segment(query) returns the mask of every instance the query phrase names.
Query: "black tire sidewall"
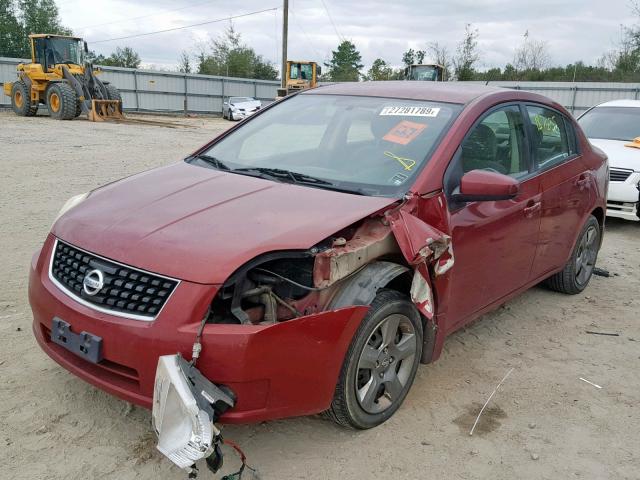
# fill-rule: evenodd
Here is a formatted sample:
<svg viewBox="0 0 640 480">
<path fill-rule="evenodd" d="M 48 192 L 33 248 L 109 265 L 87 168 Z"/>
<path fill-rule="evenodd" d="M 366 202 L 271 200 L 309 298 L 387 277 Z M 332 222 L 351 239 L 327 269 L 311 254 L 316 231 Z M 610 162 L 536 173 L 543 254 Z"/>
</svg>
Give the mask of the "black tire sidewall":
<svg viewBox="0 0 640 480">
<path fill-rule="evenodd" d="M 46 93 L 47 105 L 49 110 L 49 114 L 52 118 L 62 120 L 69 120 L 76 117 L 77 101 L 77 96 L 71 86 L 65 83 L 56 83 L 49 86 Z M 60 104 L 60 109 L 55 113 L 50 107 L 50 98 L 53 93 L 59 96 Z"/>
<path fill-rule="evenodd" d="M 420 315 L 414 305 L 400 294 L 399 294 L 378 308 L 369 311 L 355 335 L 345 361 L 345 369 L 340 381 L 344 382 L 341 389 L 344 394 L 344 401 L 349 417 L 349 421 L 353 427 L 360 429 L 372 428 L 388 420 L 400 407 L 409 391 L 414 380 L 419 364 L 422 351 L 423 333 L 422 321 Z M 385 411 L 377 414 L 371 414 L 363 410 L 358 401 L 355 388 L 358 362 L 361 352 L 373 331 L 383 319 L 393 314 L 401 314 L 407 317 L 412 323 L 416 334 L 417 348 L 411 372 L 400 399 Z"/>
<path fill-rule="evenodd" d="M 17 81 L 12 85 L 11 94 L 11 105 L 14 112 L 18 115 L 23 116 L 27 116 L 31 106 L 31 98 L 26 85 L 23 81 Z M 18 89 L 22 95 L 23 99 L 23 103 L 22 107 L 18 107 L 15 103 L 15 93 Z"/>
<path fill-rule="evenodd" d="M 587 287 L 590 282 L 593 272 L 591 274 L 583 285 L 579 284 L 577 280 L 577 274 L 575 264 L 579 248 L 583 238 L 586 233 L 591 226 L 595 226 L 598 237 L 597 240 L 598 248 L 596 251 L 596 257 L 594 260 L 594 267 L 597 262 L 597 258 L 601 239 L 601 232 L 600 225 L 595 217 L 590 216 L 583 228 L 577 240 L 572 253 L 570 261 L 570 265 L 575 290 L 579 292 L 583 291 Z"/>
</svg>

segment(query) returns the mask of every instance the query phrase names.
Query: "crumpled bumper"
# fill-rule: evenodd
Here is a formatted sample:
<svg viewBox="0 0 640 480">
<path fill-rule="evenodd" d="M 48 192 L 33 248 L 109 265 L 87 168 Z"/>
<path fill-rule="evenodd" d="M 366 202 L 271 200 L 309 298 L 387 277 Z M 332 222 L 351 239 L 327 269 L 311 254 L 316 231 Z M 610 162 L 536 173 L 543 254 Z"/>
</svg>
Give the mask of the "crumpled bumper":
<svg viewBox="0 0 640 480">
<path fill-rule="evenodd" d="M 29 283 L 29 298 L 34 317 L 33 330 L 39 345 L 52 359 L 74 374 L 97 387 L 123 399 L 147 408 L 151 408 L 156 367 L 160 356 L 179 353 L 190 359 L 192 345 L 200 322 L 216 290 L 216 286 L 198 284 L 182 281 L 155 321 L 145 322 L 112 316 L 82 305 L 61 292 L 48 278 L 48 269 L 54 237 L 50 234 L 42 249 L 32 260 Z M 220 421 L 230 423 L 254 422 L 285 417 L 318 413 L 330 405 L 341 366 L 352 337 L 366 312 L 368 307 L 354 306 L 266 326 L 242 325 L 206 325 L 202 339 L 203 350 L 197 364 L 199 369 L 211 382 L 226 385 L 237 394 L 236 407 L 224 414 Z M 74 332 L 86 331 L 103 338 L 102 360 L 96 364 L 88 362 L 49 340 L 53 316 L 69 323 Z"/>
</svg>

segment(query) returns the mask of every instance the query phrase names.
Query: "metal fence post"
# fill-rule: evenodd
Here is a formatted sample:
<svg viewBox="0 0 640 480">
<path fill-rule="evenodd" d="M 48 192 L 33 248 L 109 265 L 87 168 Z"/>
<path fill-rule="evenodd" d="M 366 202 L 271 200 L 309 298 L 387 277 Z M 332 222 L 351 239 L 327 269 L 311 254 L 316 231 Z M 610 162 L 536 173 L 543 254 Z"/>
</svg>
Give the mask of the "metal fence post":
<svg viewBox="0 0 640 480">
<path fill-rule="evenodd" d="M 634 99 L 637 100 L 639 96 L 640 88 L 636 88 L 635 90 L 635 94 Z"/>
<path fill-rule="evenodd" d="M 137 74 L 137 70 L 133 69 L 134 85 L 134 91 L 136 103 L 136 107 L 135 110 L 138 111 L 140 110 L 139 99 L 138 85 Z"/>
<path fill-rule="evenodd" d="M 188 113 L 188 82 L 186 73 L 185 72 L 184 79 L 184 106 L 183 104 L 184 110 L 184 116 L 186 117 Z"/>
<path fill-rule="evenodd" d="M 257 81 L 255 81 L 253 82 L 254 86 L 254 98 L 258 99 L 257 93 L 258 89 L 258 85 Z"/>
<path fill-rule="evenodd" d="M 223 104 L 225 96 L 225 80 L 223 77 L 221 80 L 221 105 L 220 110 L 221 114 L 223 110 Z"/>
<path fill-rule="evenodd" d="M 575 112 L 575 106 L 578 89 L 578 87 L 576 84 L 573 88 L 573 95 L 571 107 L 571 113 L 574 114 Z"/>
</svg>

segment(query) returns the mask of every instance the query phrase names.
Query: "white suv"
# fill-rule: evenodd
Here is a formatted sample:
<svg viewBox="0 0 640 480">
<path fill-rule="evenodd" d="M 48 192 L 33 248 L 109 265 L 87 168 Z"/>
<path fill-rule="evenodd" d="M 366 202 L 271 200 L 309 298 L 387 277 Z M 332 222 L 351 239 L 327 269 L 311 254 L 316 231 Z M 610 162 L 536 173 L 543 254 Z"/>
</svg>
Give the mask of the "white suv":
<svg viewBox="0 0 640 480">
<path fill-rule="evenodd" d="M 610 171 L 610 183 L 607 204 L 607 216 L 616 217 L 640 222 L 639 204 L 640 198 L 640 149 L 629 145 L 635 145 L 640 147 L 640 143 L 632 141 L 640 136 L 640 100 L 615 100 L 598 105 L 585 112 L 578 120 L 585 133 L 593 145 L 597 146 L 606 153 L 609 159 Z"/>
</svg>

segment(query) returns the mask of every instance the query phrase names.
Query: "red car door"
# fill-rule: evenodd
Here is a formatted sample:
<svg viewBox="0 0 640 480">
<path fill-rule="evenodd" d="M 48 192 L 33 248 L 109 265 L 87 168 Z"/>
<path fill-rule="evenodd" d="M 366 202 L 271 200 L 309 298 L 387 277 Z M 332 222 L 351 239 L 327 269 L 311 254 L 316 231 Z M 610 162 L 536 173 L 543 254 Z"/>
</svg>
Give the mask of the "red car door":
<svg viewBox="0 0 640 480">
<path fill-rule="evenodd" d="M 534 168 L 540 177 L 542 198 L 539 243 L 532 271 L 532 278 L 538 278 L 565 265 L 584 222 L 592 201 L 593 190 L 590 186 L 594 179 L 577 151 L 575 135 L 571 123 L 559 111 L 536 105 L 526 105 L 530 131 L 532 156 Z"/>
<path fill-rule="evenodd" d="M 513 104 L 492 109 L 483 116 L 469 132 L 447 170 L 445 177 L 445 192 L 449 195 L 458 189 L 462 175 L 469 171 L 478 169 L 498 172 L 520 180 L 520 192 L 513 200 L 481 201 L 458 204 L 448 201 L 450 215 L 449 223 L 455 257 L 455 268 L 451 269 L 447 288 L 448 302 L 447 316 L 451 325 L 446 330 L 453 330 L 474 317 L 476 313 L 527 283 L 537 246 L 540 218 L 540 179 L 531 173 L 528 142 L 525 133 L 525 121 L 522 107 Z"/>
</svg>

